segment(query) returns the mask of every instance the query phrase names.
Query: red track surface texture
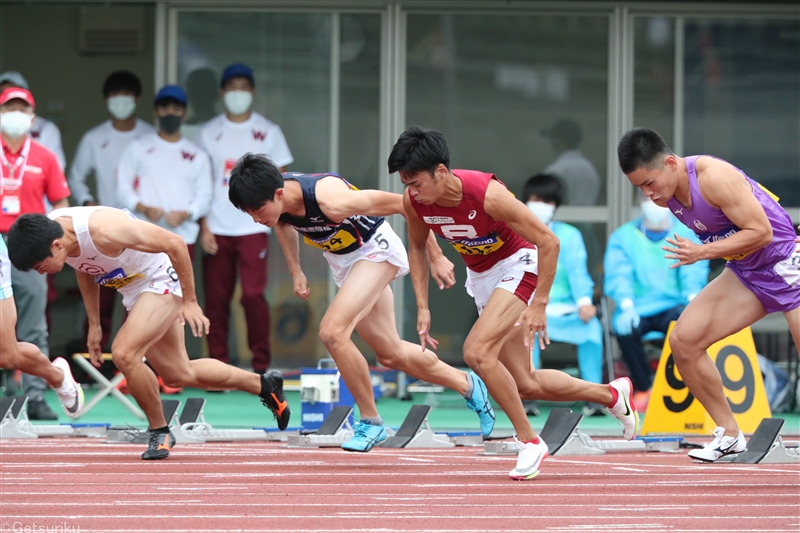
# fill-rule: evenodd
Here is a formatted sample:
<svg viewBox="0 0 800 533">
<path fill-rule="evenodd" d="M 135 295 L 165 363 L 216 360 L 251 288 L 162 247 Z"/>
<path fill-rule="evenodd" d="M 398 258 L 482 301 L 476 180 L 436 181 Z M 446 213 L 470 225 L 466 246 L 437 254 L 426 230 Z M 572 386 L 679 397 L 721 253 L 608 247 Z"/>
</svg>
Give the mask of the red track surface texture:
<svg viewBox="0 0 800 533">
<path fill-rule="evenodd" d="M 545 461 L 540 476 L 529 482 L 512 482 L 506 477 L 516 458 L 478 456 L 479 447 L 444 450 L 375 450 L 366 454 L 346 453 L 338 449 L 298 450 L 262 443 L 214 444 L 177 446 L 168 460 L 153 462 L 139 460 L 143 446 L 97 443 L 91 440 L 43 439 L 36 441 L 3 441 L 0 445 L 0 532 L 241 532 L 407 532 L 426 531 L 464 533 L 492 531 L 667 532 L 800 532 L 800 465 L 695 465 L 683 454 L 618 454 L 587 458 L 551 458 Z"/>
</svg>

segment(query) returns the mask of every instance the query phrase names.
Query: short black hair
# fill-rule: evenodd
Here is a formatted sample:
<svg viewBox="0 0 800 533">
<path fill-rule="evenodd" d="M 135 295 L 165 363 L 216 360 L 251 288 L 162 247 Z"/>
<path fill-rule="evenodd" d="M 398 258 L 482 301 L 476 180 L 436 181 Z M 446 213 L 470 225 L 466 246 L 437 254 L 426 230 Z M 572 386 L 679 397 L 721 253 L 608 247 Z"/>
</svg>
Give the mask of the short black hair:
<svg viewBox="0 0 800 533">
<path fill-rule="evenodd" d="M 662 137 L 654 130 L 647 128 L 639 127 L 631 130 L 624 134 L 618 144 L 617 151 L 619 164 L 623 173 L 629 174 L 642 167 L 651 168 L 661 157 L 675 154 Z"/>
<path fill-rule="evenodd" d="M 23 272 L 29 271 L 38 263 L 52 256 L 51 246 L 54 241 L 64 236 L 64 230 L 59 223 L 41 214 L 28 213 L 20 216 L 12 225 L 8 233 L 8 246 L 9 258 L 14 267 Z"/>
<path fill-rule="evenodd" d="M 559 178 L 551 174 L 540 173 L 529 178 L 524 187 L 522 196 L 523 202 L 527 202 L 532 195 L 534 195 L 544 201 L 555 203 L 556 208 L 561 206 L 564 196 L 564 188 Z"/>
<path fill-rule="evenodd" d="M 138 76 L 130 71 L 123 70 L 111 73 L 106 79 L 103 86 L 103 94 L 106 99 L 111 92 L 122 91 L 132 92 L 137 97 L 141 96 L 142 90 L 142 85 Z"/>
<path fill-rule="evenodd" d="M 449 171 L 450 165 L 450 152 L 446 139 L 443 134 L 435 130 L 425 130 L 418 126 L 412 126 L 403 133 L 393 147 L 388 160 L 389 174 L 401 171 L 407 174 L 416 174 L 424 170 L 432 175 L 438 165 L 443 164 Z"/>
<path fill-rule="evenodd" d="M 229 199 L 236 208 L 242 211 L 255 211 L 261 208 L 265 203 L 274 199 L 275 192 L 284 186 L 284 180 L 283 176 L 275 164 L 265 156 L 261 154 L 246 153 L 237 163 L 231 172 L 229 180 Z"/>
</svg>

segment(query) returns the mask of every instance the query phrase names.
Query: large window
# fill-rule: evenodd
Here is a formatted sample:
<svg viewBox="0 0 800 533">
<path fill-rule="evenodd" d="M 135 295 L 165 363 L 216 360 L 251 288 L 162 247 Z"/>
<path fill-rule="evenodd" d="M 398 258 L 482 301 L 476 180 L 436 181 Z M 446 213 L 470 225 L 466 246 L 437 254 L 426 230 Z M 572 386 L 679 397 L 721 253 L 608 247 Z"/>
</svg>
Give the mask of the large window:
<svg viewBox="0 0 800 533">
<path fill-rule="evenodd" d="M 779 196 L 783 206 L 791 208 L 800 206 L 800 20 L 740 19 L 719 20 L 665 17 L 644 17 L 635 19 L 635 124 L 654 128 L 661 132 L 667 141 L 682 148 L 683 155 L 710 154 L 726 159 Z"/>
</svg>

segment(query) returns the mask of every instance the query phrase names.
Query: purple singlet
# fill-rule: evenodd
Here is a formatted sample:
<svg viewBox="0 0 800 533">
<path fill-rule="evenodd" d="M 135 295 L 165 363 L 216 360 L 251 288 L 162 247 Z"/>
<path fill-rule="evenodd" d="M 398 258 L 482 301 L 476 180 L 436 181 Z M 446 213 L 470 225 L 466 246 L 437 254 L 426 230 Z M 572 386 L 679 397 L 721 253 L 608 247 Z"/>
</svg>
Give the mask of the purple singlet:
<svg viewBox="0 0 800 533">
<path fill-rule="evenodd" d="M 748 288 L 756 295 L 768 313 L 791 310 L 800 307 L 800 246 L 794 242 L 796 235 L 789 215 L 780 205 L 775 197 L 737 168 L 751 185 L 753 193 L 766 213 L 773 230 L 773 238 L 770 244 L 760 249 L 724 258 L 728 260 L 727 265 Z M 693 230 L 704 244 L 727 238 L 740 230 L 722 211 L 709 205 L 701 194 L 697 180 L 696 161 L 700 156 L 690 156 L 685 158 L 690 186 L 691 208 L 684 207 L 673 197 L 666 202 L 674 215 L 689 228 Z"/>
</svg>

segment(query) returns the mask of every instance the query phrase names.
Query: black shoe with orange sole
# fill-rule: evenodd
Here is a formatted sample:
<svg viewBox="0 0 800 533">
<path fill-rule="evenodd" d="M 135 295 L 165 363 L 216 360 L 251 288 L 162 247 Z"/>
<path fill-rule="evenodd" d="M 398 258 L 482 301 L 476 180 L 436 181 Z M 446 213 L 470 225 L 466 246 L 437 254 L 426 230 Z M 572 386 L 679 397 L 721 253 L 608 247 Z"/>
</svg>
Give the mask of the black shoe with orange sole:
<svg viewBox="0 0 800 533">
<path fill-rule="evenodd" d="M 277 421 L 278 427 L 281 431 L 285 430 L 288 425 L 290 417 L 290 409 L 283 390 L 283 376 L 278 370 L 270 370 L 261 375 L 262 390 L 259 396 L 262 402 L 274 415 Z"/>
<path fill-rule="evenodd" d="M 171 450 L 176 443 L 176 439 L 172 432 L 166 433 L 158 433 L 150 432 L 148 449 L 142 454 L 142 460 L 155 460 L 167 458 Z"/>
</svg>

